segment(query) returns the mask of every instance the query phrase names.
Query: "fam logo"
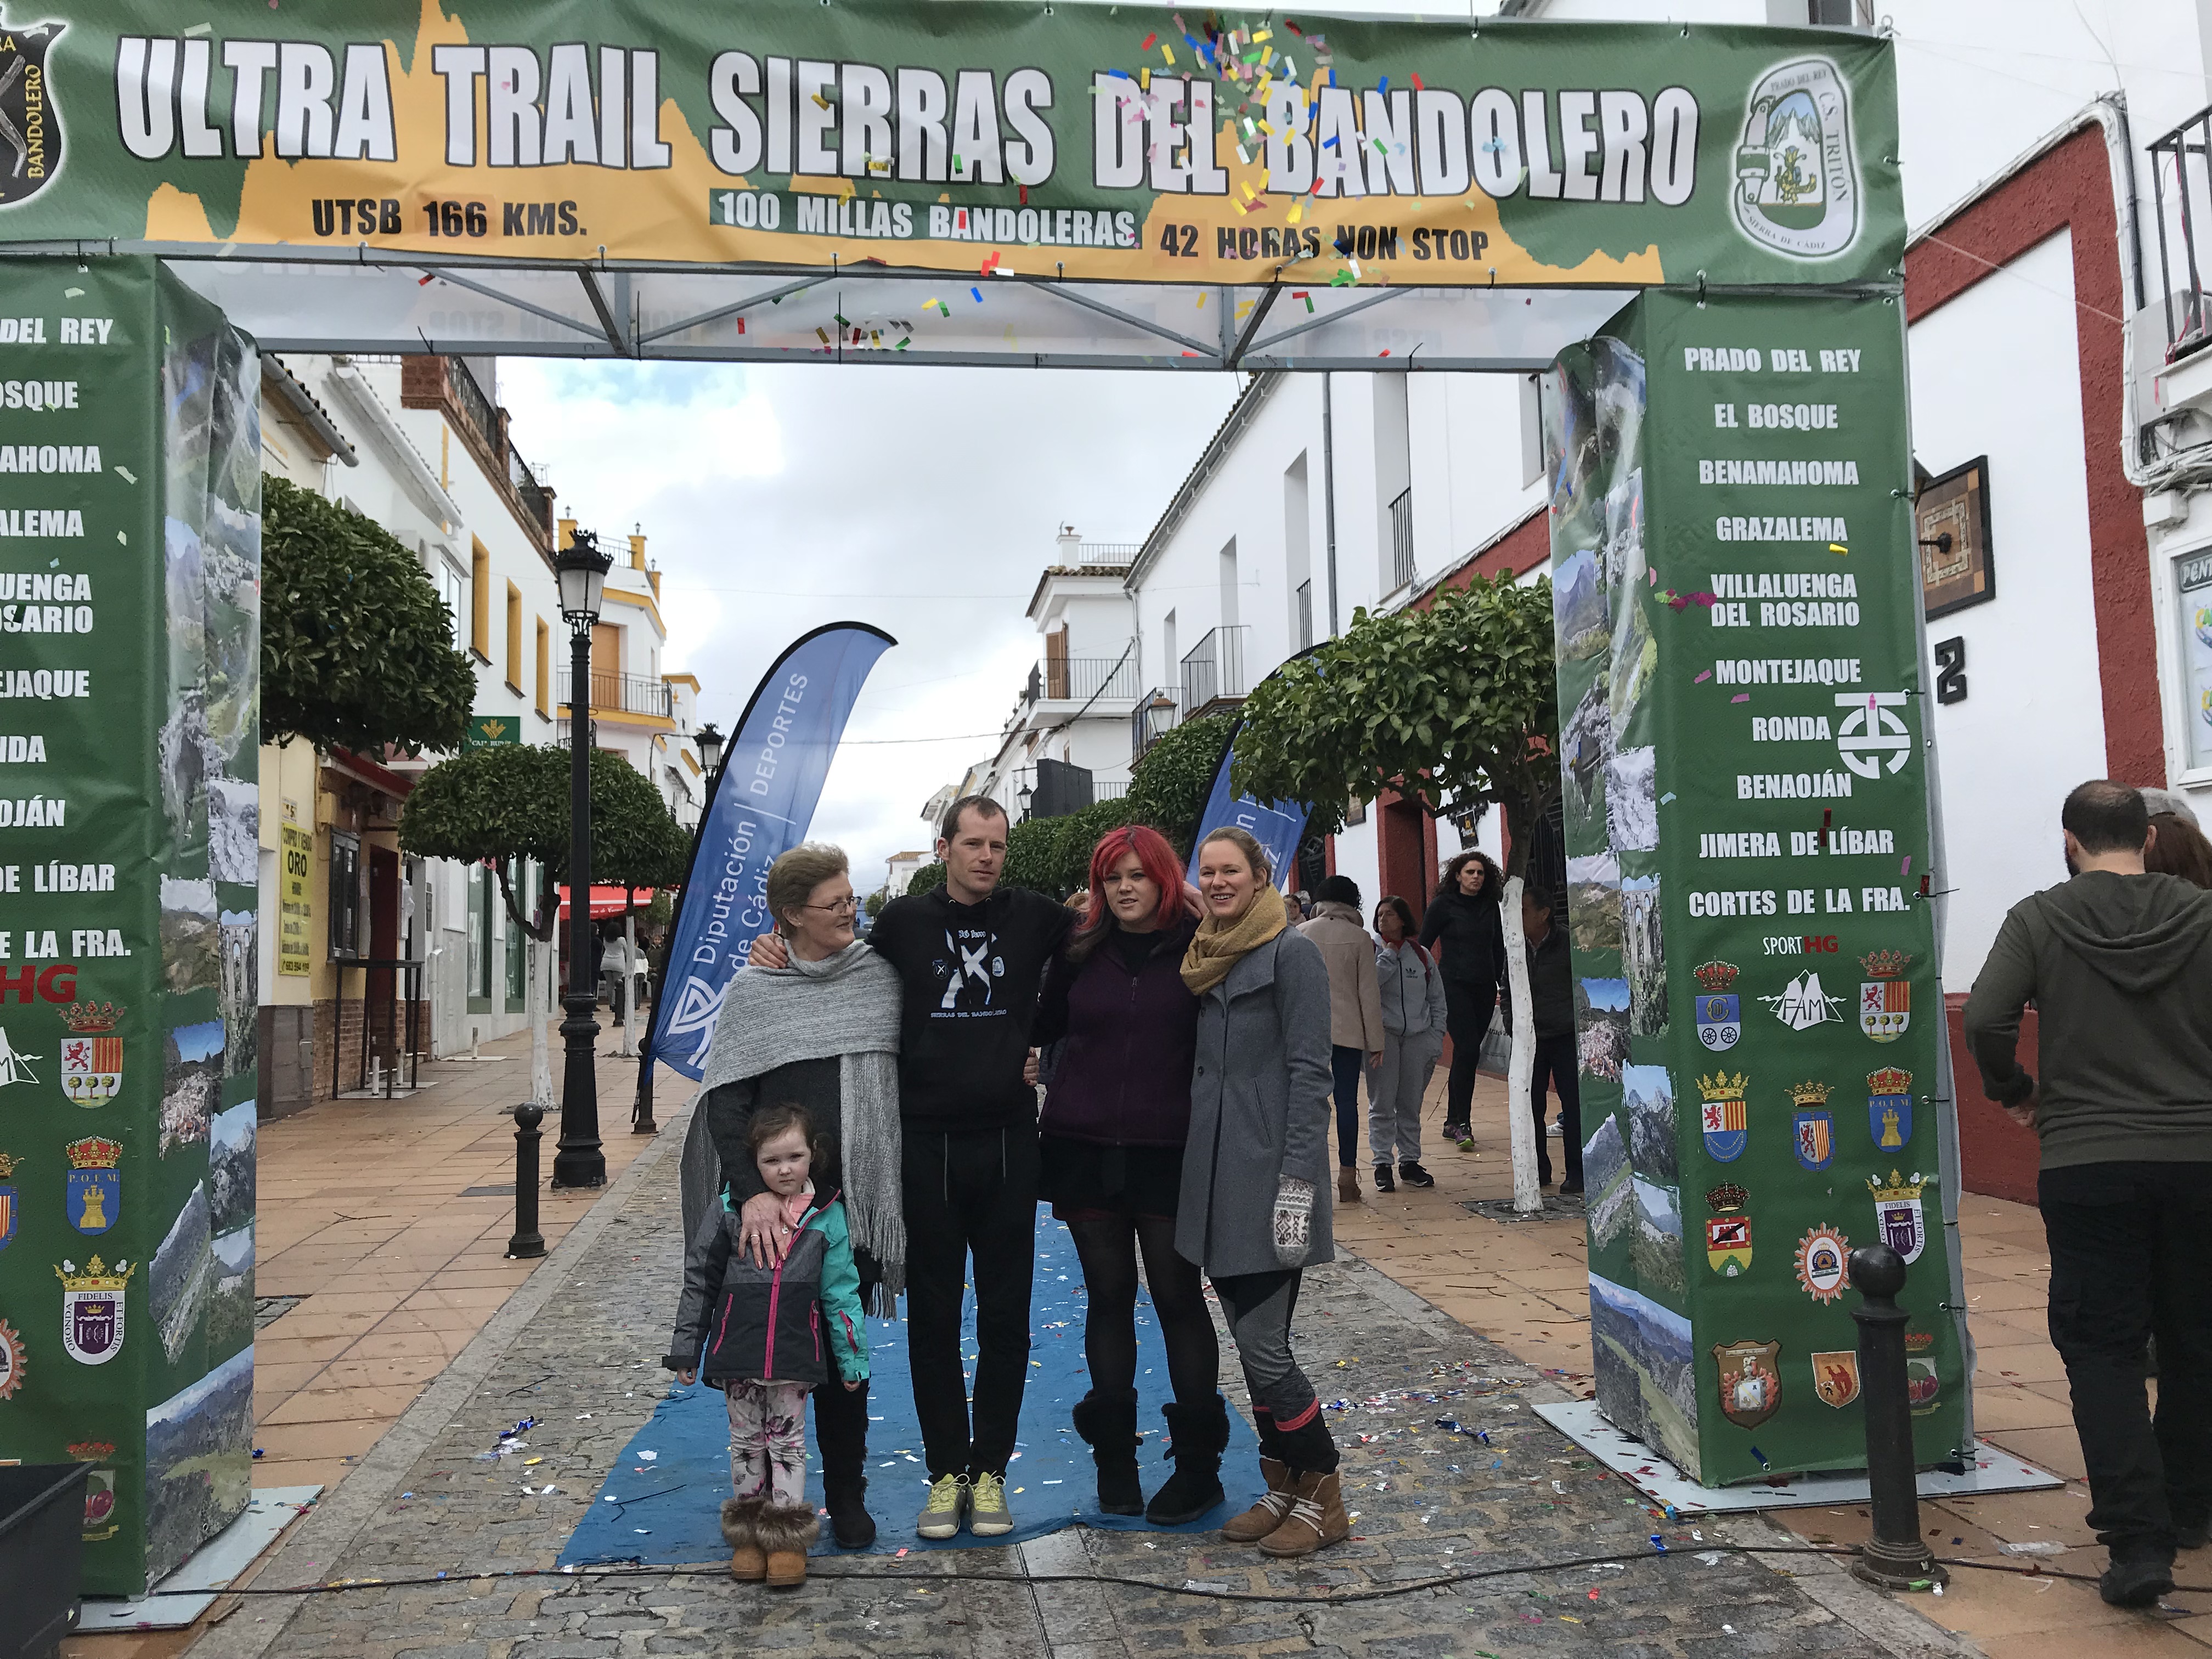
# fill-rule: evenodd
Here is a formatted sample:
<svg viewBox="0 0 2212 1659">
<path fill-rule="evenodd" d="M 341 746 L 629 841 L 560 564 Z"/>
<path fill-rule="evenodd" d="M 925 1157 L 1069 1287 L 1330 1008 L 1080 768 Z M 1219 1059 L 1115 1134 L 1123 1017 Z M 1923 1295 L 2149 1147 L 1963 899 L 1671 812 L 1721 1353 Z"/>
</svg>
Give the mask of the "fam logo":
<svg viewBox="0 0 2212 1659">
<path fill-rule="evenodd" d="M 11 27 L 0 15 L 0 207 L 15 205 L 30 198 L 60 173 L 63 157 L 63 131 L 46 66 L 47 52 L 68 25 L 53 21 Z"/>
<path fill-rule="evenodd" d="M 1743 138 L 1736 155 L 1736 185 L 1732 198 L 1737 225 L 1751 240 L 1779 253 L 1804 260 L 1833 258 L 1850 249 L 1859 227 L 1861 195 L 1851 140 L 1848 91 L 1834 64 L 1817 57 L 1788 64 L 1767 74 L 1751 91 Z"/>
<path fill-rule="evenodd" d="M 12 1047 L 4 1027 L 0 1027 L 0 1087 L 22 1083 L 36 1083 L 40 1080 L 31 1066 L 33 1061 L 41 1060 L 41 1056 L 23 1052 Z"/>
<path fill-rule="evenodd" d="M 1841 998 L 1825 994 L 1818 973 L 1808 970 L 1796 975 L 1780 994 L 1759 997 L 1784 1024 L 1797 1031 L 1820 1024 L 1841 1018 Z"/>
<path fill-rule="evenodd" d="M 1739 996 L 1730 989 L 1740 970 L 1731 964 L 1713 960 L 1692 970 L 1701 988 L 1695 1000 L 1697 1034 L 1705 1048 L 1716 1053 L 1729 1050 L 1742 1036 Z"/>
</svg>

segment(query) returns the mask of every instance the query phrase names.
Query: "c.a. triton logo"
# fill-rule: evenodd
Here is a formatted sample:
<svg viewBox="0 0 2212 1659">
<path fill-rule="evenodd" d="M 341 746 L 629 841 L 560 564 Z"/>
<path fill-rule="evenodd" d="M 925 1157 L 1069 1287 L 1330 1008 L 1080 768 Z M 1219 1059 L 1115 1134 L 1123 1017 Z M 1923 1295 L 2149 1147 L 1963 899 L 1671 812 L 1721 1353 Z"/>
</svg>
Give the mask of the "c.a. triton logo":
<svg viewBox="0 0 2212 1659">
<path fill-rule="evenodd" d="M 64 160 L 63 125 L 46 63 L 50 50 L 68 26 L 53 21 L 20 26 L 9 25 L 0 13 L 0 207 L 12 206 L 29 199 L 59 175 Z"/>
</svg>

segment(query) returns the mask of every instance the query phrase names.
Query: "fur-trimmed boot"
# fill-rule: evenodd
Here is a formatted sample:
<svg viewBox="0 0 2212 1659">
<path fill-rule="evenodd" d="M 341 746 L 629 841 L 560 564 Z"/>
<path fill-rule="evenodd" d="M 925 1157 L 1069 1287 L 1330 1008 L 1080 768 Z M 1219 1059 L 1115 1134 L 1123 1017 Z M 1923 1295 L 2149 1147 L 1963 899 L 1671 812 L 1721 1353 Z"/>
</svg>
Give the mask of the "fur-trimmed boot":
<svg viewBox="0 0 2212 1659">
<path fill-rule="evenodd" d="M 754 1535 L 765 1557 L 765 1582 L 769 1588 L 787 1589 L 801 1586 L 806 1578 L 806 1551 L 819 1538 L 819 1518 L 812 1508 L 804 1504 L 785 1506 L 768 1503 L 760 1509 L 754 1522 Z"/>
<path fill-rule="evenodd" d="M 1258 1543 L 1261 1553 L 1273 1558 L 1296 1558 L 1309 1555 L 1349 1535 L 1349 1520 L 1341 1500 L 1340 1474 L 1333 1471 L 1325 1474 L 1309 1471 L 1296 1473 L 1290 1492 L 1291 1504 L 1279 1526 Z"/>
<path fill-rule="evenodd" d="M 1076 1403 L 1072 1412 L 1073 1424 L 1079 1437 L 1092 1447 L 1097 1480 L 1097 1498 L 1100 1509 L 1107 1514 L 1133 1516 L 1146 1511 L 1136 1451 L 1141 1442 L 1137 1433 L 1138 1409 L 1133 1390 L 1121 1398 L 1093 1390 Z"/>
<path fill-rule="evenodd" d="M 730 1576 L 741 1582 L 759 1582 L 767 1576 L 767 1558 L 756 1536 L 756 1522 L 765 1499 L 756 1497 L 746 1498 L 726 1498 L 721 1504 L 720 1522 L 723 1536 L 733 1550 L 729 1566 Z"/>
<path fill-rule="evenodd" d="M 1225 1496 L 1218 1477 L 1221 1458 L 1230 1436 L 1226 1401 L 1218 1394 L 1194 1405 L 1171 1401 L 1163 1408 L 1171 1437 L 1170 1454 L 1176 1466 L 1172 1475 L 1153 1496 L 1145 1510 L 1147 1521 L 1154 1526 L 1175 1526 L 1194 1521 L 1223 1502 Z"/>
</svg>

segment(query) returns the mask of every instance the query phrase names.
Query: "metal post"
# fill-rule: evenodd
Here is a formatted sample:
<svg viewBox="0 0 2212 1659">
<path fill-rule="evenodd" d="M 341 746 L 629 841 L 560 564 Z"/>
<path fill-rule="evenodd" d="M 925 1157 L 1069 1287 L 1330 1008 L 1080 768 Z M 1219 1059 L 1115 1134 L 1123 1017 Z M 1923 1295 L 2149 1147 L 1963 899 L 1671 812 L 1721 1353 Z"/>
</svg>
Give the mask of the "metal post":
<svg viewBox="0 0 2212 1659">
<path fill-rule="evenodd" d="M 1904 1334 L 1909 1316 L 1894 1301 L 1907 1279 L 1904 1257 L 1884 1243 L 1854 1249 L 1849 1261 L 1850 1279 L 1863 1299 L 1851 1316 L 1859 1326 L 1858 1356 L 1873 1533 L 1852 1567 L 1855 1577 L 1891 1590 L 1928 1589 L 1948 1581 L 1921 1536 L 1917 1522 L 1917 1481 Z"/>
<path fill-rule="evenodd" d="M 598 1125 L 595 1067 L 596 988 L 592 978 L 590 742 L 590 624 L 572 624 L 571 772 L 572 823 L 568 865 L 571 915 L 568 980 L 563 1006 L 568 1013 L 560 1028 L 566 1046 L 560 1132 L 552 1172 L 553 1188 L 601 1187 L 605 1182 L 605 1164 Z"/>
<path fill-rule="evenodd" d="M 532 1259 L 544 1256 L 547 1252 L 538 1222 L 538 1191 L 542 1109 L 526 1103 L 515 1109 L 515 1229 L 507 1252 L 507 1259 Z"/>
</svg>

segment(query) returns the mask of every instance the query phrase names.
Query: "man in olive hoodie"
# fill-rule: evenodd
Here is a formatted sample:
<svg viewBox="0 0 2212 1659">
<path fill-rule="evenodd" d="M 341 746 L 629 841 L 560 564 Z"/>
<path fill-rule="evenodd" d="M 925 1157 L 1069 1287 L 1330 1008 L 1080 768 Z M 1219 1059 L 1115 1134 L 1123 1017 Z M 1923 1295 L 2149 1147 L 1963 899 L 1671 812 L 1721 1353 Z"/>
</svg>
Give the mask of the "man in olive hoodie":
<svg viewBox="0 0 2212 1659">
<path fill-rule="evenodd" d="M 2143 867 L 2154 832 L 2138 791 L 2106 780 L 2076 787 L 2061 811 L 2069 881 L 2024 900 L 2009 911 L 1965 1008 L 1965 1030 L 1989 1096 L 2041 1139 L 2039 1195 L 2051 1257 L 2049 1328 L 2066 1370 L 2093 1502 L 2088 1516 L 2111 1556 L 2100 1590 L 2112 1605 L 2148 1606 L 2172 1588 L 2175 1547 L 2202 1548 L 2212 1516 L 2212 1301 L 2203 1285 L 2212 1252 L 2212 893 Z M 2032 1000 L 2039 1011 L 2038 1079 L 2014 1058 L 2022 1007 Z M 2144 1350 L 2154 1334 L 2160 1371 L 2154 1423 L 2146 1404 Z"/>
</svg>

